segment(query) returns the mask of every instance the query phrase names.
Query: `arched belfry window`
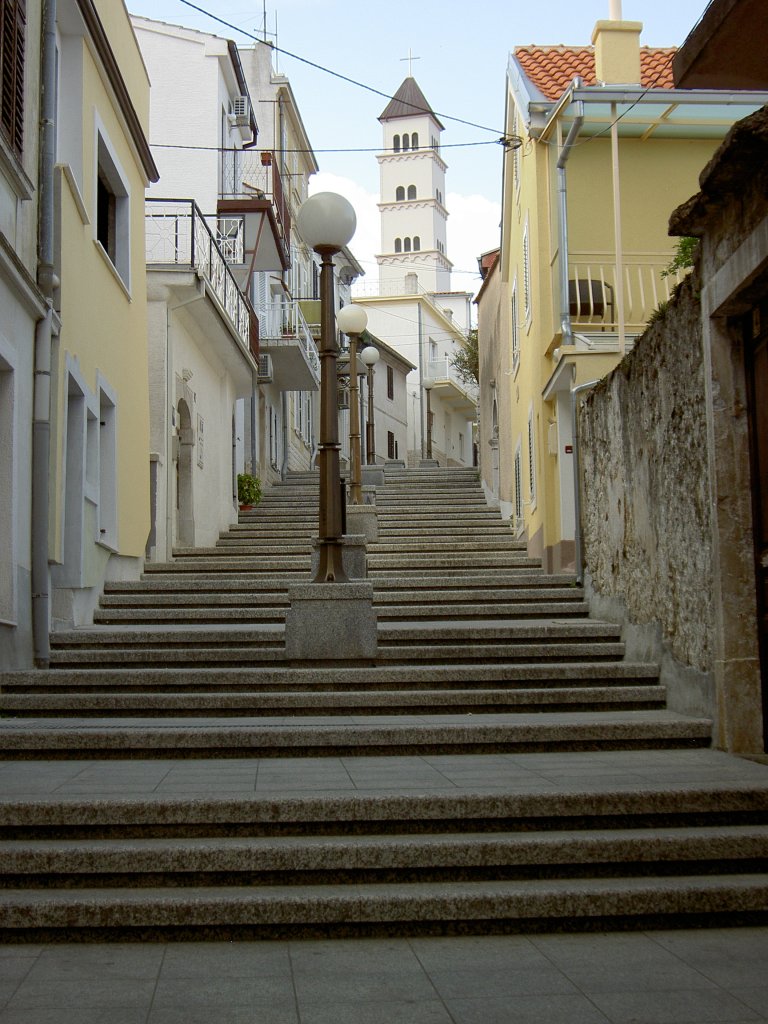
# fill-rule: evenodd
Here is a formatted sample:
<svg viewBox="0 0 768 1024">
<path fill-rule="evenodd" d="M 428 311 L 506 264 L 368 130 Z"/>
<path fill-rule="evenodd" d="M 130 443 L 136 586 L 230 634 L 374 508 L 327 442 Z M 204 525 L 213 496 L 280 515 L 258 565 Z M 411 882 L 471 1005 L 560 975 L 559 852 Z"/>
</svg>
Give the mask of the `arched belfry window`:
<svg viewBox="0 0 768 1024">
<path fill-rule="evenodd" d="M 395 238 L 394 249 L 395 253 L 401 253 L 402 249 L 402 241 L 400 237 Z"/>
<path fill-rule="evenodd" d="M 411 241 L 410 237 L 406 237 L 404 240 L 404 251 L 406 252 L 410 252 L 411 250 Z"/>
<path fill-rule="evenodd" d="M 396 201 L 405 201 L 405 188 L 402 186 L 398 186 L 396 189 Z"/>
<path fill-rule="evenodd" d="M 419 147 L 419 142 L 418 133 L 414 132 L 411 137 L 411 148 L 416 151 Z"/>
<path fill-rule="evenodd" d="M 393 148 L 395 152 L 399 152 L 401 147 L 401 140 L 399 134 L 395 134 L 393 138 Z"/>
<path fill-rule="evenodd" d="M 420 251 L 420 236 L 414 236 L 413 241 L 413 251 Z"/>
<path fill-rule="evenodd" d="M 408 133 L 404 133 L 402 137 L 402 147 L 404 151 L 409 150 L 410 146 L 410 138 Z"/>
<path fill-rule="evenodd" d="M 408 188 L 407 196 L 408 200 L 415 200 L 417 196 L 416 189 L 416 185 L 410 184 Z"/>
</svg>

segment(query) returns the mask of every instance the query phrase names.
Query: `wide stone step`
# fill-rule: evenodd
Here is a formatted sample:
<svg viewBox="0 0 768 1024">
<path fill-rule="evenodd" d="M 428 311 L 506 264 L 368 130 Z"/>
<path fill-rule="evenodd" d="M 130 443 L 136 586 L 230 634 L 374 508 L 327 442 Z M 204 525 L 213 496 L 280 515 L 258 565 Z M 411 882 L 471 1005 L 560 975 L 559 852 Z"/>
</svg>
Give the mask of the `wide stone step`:
<svg viewBox="0 0 768 1024">
<path fill-rule="evenodd" d="M 220 934 L 288 935 L 297 926 L 302 935 L 348 933 L 357 926 L 361 934 L 375 934 L 378 928 L 405 934 L 428 927 L 458 931 L 504 926 L 505 930 L 527 930 L 543 924 L 607 930 L 615 920 L 622 926 L 629 917 L 653 927 L 664 921 L 677 925 L 700 924 L 704 917 L 713 927 L 750 914 L 764 914 L 768 903 L 768 882 L 764 875 L 656 878 L 498 881 L 439 883 L 412 883 L 400 886 L 372 883 L 358 886 L 208 887 L 154 889 L 98 889 L 5 890 L 0 896 L 3 926 L 0 937 L 9 942 L 19 932 L 29 938 L 54 939 L 57 933 L 70 939 L 97 929 L 124 935 L 155 933 L 162 937 Z"/>
<path fill-rule="evenodd" d="M 460 555 L 466 561 L 476 554 L 480 554 L 484 557 L 488 554 L 502 555 L 517 554 L 527 557 L 526 546 L 516 541 L 509 535 L 503 538 L 486 538 L 481 536 L 471 540 L 464 539 L 457 541 L 449 537 L 438 539 L 425 539 L 417 537 L 394 539 L 381 534 L 378 542 L 369 544 L 367 550 L 369 559 L 387 555 L 411 555 L 418 554 L 429 555 L 433 553 Z"/>
<path fill-rule="evenodd" d="M 623 750 L 704 747 L 711 745 L 711 722 L 705 719 L 687 718 L 662 710 L 547 712 L 511 714 L 431 715 L 428 722 L 420 718 L 393 716 L 388 719 L 346 720 L 341 716 L 297 717 L 287 726 L 284 717 L 250 719 L 166 718 L 161 721 L 144 718 L 91 718 L 84 724 L 79 718 L 57 718 L 46 722 L 35 719 L 9 719 L 6 724 L 0 756 L 6 760 L 30 758 L 133 758 L 326 757 L 522 752 L 533 751 Z"/>
<path fill-rule="evenodd" d="M 293 716 L 341 714 L 376 715 L 425 715 L 438 713 L 465 714 L 496 712 L 627 710 L 633 708 L 663 708 L 666 694 L 662 686 L 613 686 L 521 689 L 440 689 L 337 691 L 327 692 L 316 690 L 303 692 L 298 688 L 278 693 L 265 691 L 229 693 L 222 689 L 213 693 L 126 693 L 105 692 L 54 694 L 0 694 L 0 709 L 3 713 L 20 716 L 87 715 L 218 715 L 271 716 L 280 712 Z"/>
<path fill-rule="evenodd" d="M 94 614 L 94 624 L 101 625 L 125 623 L 141 624 L 164 623 L 195 623 L 204 624 L 227 623 L 252 624 L 284 623 L 288 604 L 287 598 L 278 607 L 252 606 L 229 606 L 225 607 L 201 606 L 202 602 L 198 602 L 197 606 L 183 607 L 106 607 L 96 610 Z"/>
<path fill-rule="evenodd" d="M 440 620 L 446 617 L 456 620 L 469 621 L 493 617 L 502 619 L 527 617 L 531 618 L 559 616 L 583 617 L 588 614 L 589 608 L 588 603 L 575 601 L 528 601 L 517 603 L 502 601 L 495 604 L 473 598 L 474 603 L 446 603 L 441 599 L 436 599 L 429 603 L 423 598 L 421 604 L 393 604 L 374 601 L 379 622 L 393 619 L 405 621 Z"/>
<path fill-rule="evenodd" d="M 449 666 L 380 664 L 375 667 L 344 666 L 324 667 L 278 666 L 256 669 L 202 668 L 196 665 L 180 669 L 153 667 L 137 673 L 131 669 L 98 667 L 7 672 L 3 674 L 1 691 L 3 695 L 51 692 L 85 693 L 98 689 L 124 693 L 168 692 L 206 693 L 220 689 L 230 693 L 287 690 L 355 691 L 440 689 L 557 687 L 573 689 L 600 685 L 639 686 L 656 686 L 659 670 L 658 664 L 624 662 L 564 663 L 548 662 L 493 665 L 480 662 L 457 663 Z"/>
<path fill-rule="evenodd" d="M 617 877 L 706 873 L 719 868 L 719 872 L 748 873 L 768 854 L 768 825 L 701 828 L 610 829 L 592 835 L 574 830 L 539 833 L 400 834 L 336 837 L 238 837 L 86 839 L 53 839 L 41 844 L 26 840 L 0 840 L 0 880 L 3 889 L 16 887 L 23 878 L 26 887 L 53 888 L 66 879 L 69 887 L 122 885 L 160 887 L 172 878 L 175 885 L 225 884 L 246 886 L 357 883 L 465 880 L 468 873 L 475 879 L 571 877 Z"/>
<path fill-rule="evenodd" d="M 397 571 L 426 568 L 449 570 L 468 570 L 476 572 L 483 568 L 495 570 L 504 570 L 512 567 L 533 568 L 541 564 L 539 559 L 530 558 L 520 551 L 479 551 L 466 554 L 445 552 L 416 552 L 404 554 L 380 554 L 373 545 L 368 552 L 368 573 L 380 572 L 384 570 Z"/>
</svg>

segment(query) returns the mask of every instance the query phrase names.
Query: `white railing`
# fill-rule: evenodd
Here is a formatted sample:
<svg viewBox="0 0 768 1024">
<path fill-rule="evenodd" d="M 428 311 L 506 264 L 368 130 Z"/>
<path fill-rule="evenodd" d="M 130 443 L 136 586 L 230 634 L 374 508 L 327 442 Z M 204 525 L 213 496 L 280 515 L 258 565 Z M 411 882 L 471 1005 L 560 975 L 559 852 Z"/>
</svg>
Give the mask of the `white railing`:
<svg viewBox="0 0 768 1024">
<path fill-rule="evenodd" d="M 451 363 L 448 357 L 427 362 L 425 376 L 432 379 L 437 384 L 448 382 L 464 393 L 472 402 L 477 403 L 479 395 L 477 387 L 464 382 L 456 369 Z"/>
<path fill-rule="evenodd" d="M 607 331 L 617 331 L 619 314 L 616 269 L 612 254 L 600 253 L 575 252 L 569 254 L 569 300 L 571 321 L 575 328 L 581 327 Z M 655 253 L 631 253 L 624 256 L 622 277 L 625 330 L 638 333 L 644 329 L 650 316 L 660 303 L 669 299 L 674 288 L 685 275 L 683 270 L 662 278 L 662 272 L 670 264 L 671 255 Z"/>
<path fill-rule="evenodd" d="M 373 297 L 380 296 L 391 297 L 405 295 L 425 295 L 430 294 L 419 284 L 417 276 L 413 274 L 406 277 L 378 282 L 379 281 L 363 281 L 358 278 L 354 283 L 352 289 L 353 297 Z"/>
<path fill-rule="evenodd" d="M 282 303 L 267 303 L 259 305 L 256 310 L 259 321 L 261 344 L 266 347 L 286 345 L 299 345 L 316 380 L 320 381 L 320 363 L 317 348 L 310 329 L 305 320 L 297 300 L 292 300 Z"/>
<path fill-rule="evenodd" d="M 146 208 L 146 259 L 149 266 L 188 266 L 206 279 L 212 291 L 246 348 L 252 350 L 253 327 L 255 316 L 251 304 L 237 285 L 222 249 L 210 226 L 211 222 L 217 227 L 218 219 L 204 216 L 193 200 L 164 200 L 148 198 Z M 234 242 L 234 236 L 230 236 L 230 241 Z"/>
</svg>

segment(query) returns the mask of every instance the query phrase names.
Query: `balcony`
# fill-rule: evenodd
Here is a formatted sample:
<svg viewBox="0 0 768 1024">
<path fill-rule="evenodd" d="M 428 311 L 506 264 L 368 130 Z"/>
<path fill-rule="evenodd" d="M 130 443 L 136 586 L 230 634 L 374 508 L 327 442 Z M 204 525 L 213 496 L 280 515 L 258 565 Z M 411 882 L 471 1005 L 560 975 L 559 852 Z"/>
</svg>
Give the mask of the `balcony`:
<svg viewBox="0 0 768 1024">
<path fill-rule="evenodd" d="M 619 297 L 616 276 L 616 265 L 612 253 L 586 252 L 571 252 L 569 256 L 569 308 L 573 332 L 584 336 L 597 348 L 614 346 L 619 328 Z M 629 336 L 636 336 L 643 332 L 651 315 L 660 303 L 668 300 L 677 284 L 685 275 L 684 270 L 662 278 L 662 273 L 671 260 L 670 254 L 650 253 L 626 253 L 622 262 L 623 275 L 624 332 Z M 559 294 L 555 278 L 555 295 Z"/>
<path fill-rule="evenodd" d="M 240 285 L 244 290 L 253 272 L 286 271 L 290 266 L 291 218 L 280 175 L 272 151 L 221 150 L 221 189 L 217 206 L 217 212 L 224 237 L 242 237 L 242 243 L 233 247 L 231 265 Z"/>
<path fill-rule="evenodd" d="M 313 391 L 318 389 L 320 378 L 320 360 L 312 332 L 304 317 L 300 302 L 295 300 L 281 303 L 266 304 L 258 308 L 260 331 L 259 352 L 271 355 L 273 371 L 273 382 L 279 390 Z"/>
<path fill-rule="evenodd" d="M 204 284 L 205 294 L 200 296 L 200 321 L 211 345 L 218 348 L 220 357 L 242 376 L 245 369 L 250 382 L 250 370 L 259 353 L 259 325 L 251 303 L 239 288 L 216 237 L 217 218 L 205 218 L 193 200 L 165 200 L 147 198 L 146 203 L 146 258 L 148 271 L 166 271 L 170 273 L 167 283 L 170 288 L 187 286 L 178 279 L 179 271 L 186 271 Z M 214 329 L 217 325 L 225 327 L 224 331 Z"/>
<path fill-rule="evenodd" d="M 465 414 L 469 417 L 475 415 L 478 398 L 478 389 L 463 382 L 457 371 L 448 358 L 444 358 L 427 362 L 424 376 L 434 380 L 432 395 L 438 397 L 456 413 Z"/>
</svg>

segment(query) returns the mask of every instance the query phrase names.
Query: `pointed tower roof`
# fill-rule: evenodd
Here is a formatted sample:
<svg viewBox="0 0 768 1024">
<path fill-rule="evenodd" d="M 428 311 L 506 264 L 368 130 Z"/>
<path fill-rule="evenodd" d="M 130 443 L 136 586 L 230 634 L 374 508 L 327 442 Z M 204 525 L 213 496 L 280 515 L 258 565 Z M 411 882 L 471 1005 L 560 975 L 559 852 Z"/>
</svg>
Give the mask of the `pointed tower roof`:
<svg viewBox="0 0 768 1024">
<path fill-rule="evenodd" d="M 444 127 L 435 114 L 416 81 L 413 77 L 407 77 L 403 82 L 378 119 L 383 122 L 399 118 L 408 117 L 424 113 L 430 114 L 440 129 L 444 131 Z"/>
</svg>

